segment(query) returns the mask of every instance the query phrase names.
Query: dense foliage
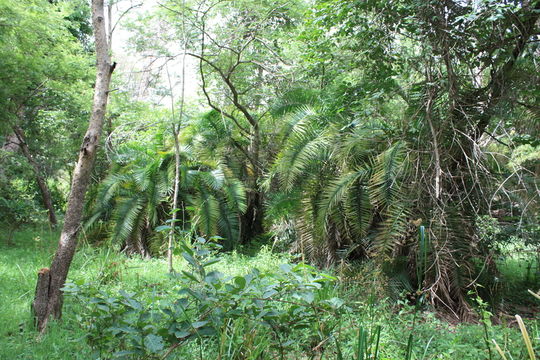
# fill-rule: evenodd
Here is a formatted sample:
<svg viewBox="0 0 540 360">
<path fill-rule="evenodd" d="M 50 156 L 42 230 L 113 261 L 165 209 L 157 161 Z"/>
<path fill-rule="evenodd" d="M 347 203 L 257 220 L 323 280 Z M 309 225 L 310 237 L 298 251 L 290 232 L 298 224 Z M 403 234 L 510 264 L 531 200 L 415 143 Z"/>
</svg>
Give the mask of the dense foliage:
<svg viewBox="0 0 540 360">
<path fill-rule="evenodd" d="M 80 227 L 84 243 L 148 260 L 169 254 L 169 269 L 181 293 L 170 303 L 143 304 L 129 291 L 119 296 L 102 293 L 90 285 L 70 285 L 75 297 L 91 303 L 85 310 L 94 317 L 82 319 L 92 346 L 106 354 L 118 349 L 156 357 L 180 341 L 218 344 L 232 332 L 247 328 L 273 338 L 274 353 L 286 356 L 282 324 L 321 317 L 317 310 L 344 312 L 339 296 L 326 298 L 316 266 L 353 278 L 358 269 L 374 268 L 385 295 L 421 309 L 437 310 L 454 320 L 485 319 L 488 313 L 500 320 L 516 303 L 535 304 L 523 285 L 535 287 L 540 279 L 540 226 L 538 178 L 540 174 L 540 0 L 321 0 L 265 1 L 243 0 L 164 0 L 150 6 L 121 0 L 106 3 L 108 45 L 115 63 L 102 139 L 84 204 L 84 220 Z M 90 115 L 94 53 L 89 5 L 84 1 L 0 0 L 0 222 L 9 244 L 19 228 L 48 220 L 52 228 L 62 218 L 86 121 Z M 299 254 L 302 265 L 269 274 L 255 273 L 230 278 L 205 271 L 199 239 L 214 239 L 223 253 L 234 250 L 250 252 L 264 244 L 277 251 Z M 504 276 L 500 265 L 510 258 L 526 264 L 526 281 L 515 285 Z M 339 354 L 339 336 L 321 325 L 305 335 L 322 343 L 332 340 Z M 273 285 L 280 284 L 281 305 L 267 301 Z M 194 269 L 175 274 L 173 263 L 184 258 Z M 294 275 L 301 270 L 313 276 L 309 286 Z M 135 313 L 142 322 L 135 327 Z"/>
</svg>

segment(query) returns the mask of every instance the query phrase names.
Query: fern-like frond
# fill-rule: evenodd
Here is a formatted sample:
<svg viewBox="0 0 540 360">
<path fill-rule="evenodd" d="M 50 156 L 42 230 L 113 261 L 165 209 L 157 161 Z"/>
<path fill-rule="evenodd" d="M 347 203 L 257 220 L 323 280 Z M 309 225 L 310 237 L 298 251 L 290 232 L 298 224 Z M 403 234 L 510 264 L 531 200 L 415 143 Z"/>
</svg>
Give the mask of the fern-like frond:
<svg viewBox="0 0 540 360">
<path fill-rule="evenodd" d="M 234 178 L 227 178 L 223 190 L 226 196 L 226 200 L 229 208 L 239 213 L 245 213 L 247 206 L 247 201 L 245 188 L 241 182 Z"/>
<path fill-rule="evenodd" d="M 343 201 L 347 193 L 357 181 L 361 183 L 368 179 L 370 171 L 366 169 L 361 169 L 357 171 L 347 173 L 332 181 L 330 183 L 324 192 L 323 196 L 318 208 L 317 221 L 320 224 L 326 224 L 327 220 L 331 213 L 338 204 Z"/>
<path fill-rule="evenodd" d="M 225 202 L 219 200 L 219 207 L 220 213 L 217 224 L 217 228 L 219 233 L 224 239 L 225 245 L 225 249 L 232 249 L 233 245 L 239 238 L 240 233 L 239 230 L 239 214 L 235 211 L 230 209 Z"/>
<path fill-rule="evenodd" d="M 280 176 L 281 186 L 286 190 L 291 190 L 299 177 L 316 161 L 323 156 L 324 152 L 328 150 L 328 147 L 331 141 L 324 133 L 308 124 L 304 124 L 295 126 L 294 133 L 289 139 L 283 150 L 278 156 L 276 163 L 276 171 Z"/>
<path fill-rule="evenodd" d="M 284 123 L 281 130 L 282 138 L 285 142 L 294 132 L 295 128 L 303 126 L 303 124 L 315 123 L 319 122 L 319 114 L 318 109 L 311 106 L 299 106 L 295 111 L 288 114 L 282 119 Z"/>
<path fill-rule="evenodd" d="M 105 179 L 100 186 L 97 197 L 97 206 L 107 206 L 112 200 L 116 196 L 117 196 L 122 185 L 130 179 L 129 175 L 120 173 L 118 174 L 113 173 L 106 178 Z"/>
<path fill-rule="evenodd" d="M 379 145 L 384 142 L 384 131 L 375 124 L 367 124 L 357 128 L 341 137 L 336 149 L 336 161 L 344 163 L 343 165 L 352 168 L 363 166 L 370 161 L 372 157 L 377 155 Z"/>
<path fill-rule="evenodd" d="M 302 88 L 296 88 L 289 91 L 279 96 L 278 101 L 272 105 L 270 111 L 273 116 L 280 119 L 284 116 L 293 112 L 297 112 L 299 108 L 310 106 L 313 106 L 317 101 L 317 92 L 312 89 Z"/>
<path fill-rule="evenodd" d="M 402 242 L 403 238 L 407 231 L 409 214 L 408 210 L 403 202 L 396 202 L 389 207 L 384 213 L 384 221 L 379 226 L 377 234 L 373 242 L 370 250 L 376 255 L 388 254 L 394 250 L 394 247 Z"/>
<path fill-rule="evenodd" d="M 116 224 L 113 234 L 113 241 L 122 242 L 128 239 L 140 226 L 139 222 L 142 220 L 142 215 L 144 207 L 144 199 L 135 195 L 133 197 L 121 200 L 117 206 L 118 209 L 114 217 Z"/>
<path fill-rule="evenodd" d="M 209 236 L 217 233 L 217 224 L 220 213 L 218 200 L 208 191 L 204 188 L 199 188 L 199 194 L 194 199 L 195 217 L 197 227 L 204 235 Z"/>
<path fill-rule="evenodd" d="M 225 178 L 223 171 L 220 169 L 216 169 L 208 172 L 200 172 L 199 175 L 202 181 L 209 187 L 214 190 L 218 190 L 222 188 L 223 184 L 224 184 Z"/>
<path fill-rule="evenodd" d="M 401 200 L 400 188 L 400 182 L 406 168 L 406 163 L 404 153 L 404 143 L 398 142 L 380 154 L 374 159 L 373 172 L 370 181 L 371 200 L 373 204 L 380 209 L 391 206 L 393 203 Z"/>
<path fill-rule="evenodd" d="M 281 219 L 288 217 L 294 217 L 301 209 L 302 192 L 301 189 L 295 189 L 288 192 L 274 192 L 268 195 L 265 199 L 265 209 L 266 207 L 265 216 L 267 221 L 271 223 L 279 221 Z"/>
<path fill-rule="evenodd" d="M 356 238 L 353 242 L 357 242 L 361 238 L 366 236 L 373 220 L 373 209 L 369 197 L 369 191 L 366 185 L 360 181 L 356 181 L 345 195 L 344 201 L 344 213 L 347 221 Z"/>
</svg>

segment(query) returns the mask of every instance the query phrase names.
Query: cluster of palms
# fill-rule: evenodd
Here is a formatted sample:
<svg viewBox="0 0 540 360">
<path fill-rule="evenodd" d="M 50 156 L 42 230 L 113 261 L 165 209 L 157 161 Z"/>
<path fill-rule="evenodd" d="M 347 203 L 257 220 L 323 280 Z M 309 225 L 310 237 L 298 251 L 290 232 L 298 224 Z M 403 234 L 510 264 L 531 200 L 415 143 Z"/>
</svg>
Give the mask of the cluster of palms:
<svg viewBox="0 0 540 360">
<path fill-rule="evenodd" d="M 279 133 L 281 147 L 269 167 L 262 186 L 266 191 L 266 222 L 269 229 L 272 224 L 283 220 L 282 214 L 296 222 L 296 247 L 304 249 L 311 259 L 325 265 L 333 264 L 338 256 L 345 257 L 352 252 L 370 253 L 390 251 L 398 238 L 408 230 L 408 214 L 405 207 L 403 183 L 407 175 L 407 161 L 404 144 L 399 141 L 391 142 L 384 130 L 375 123 L 357 127 L 351 126 L 345 127 L 323 114 L 325 110 L 305 104 L 282 116 L 282 128 Z M 242 169 L 233 156 L 202 161 L 206 156 L 200 152 L 213 146 L 197 144 L 197 139 L 190 139 L 191 144 L 182 147 L 180 179 L 179 209 L 170 209 L 174 174 L 174 155 L 171 149 L 150 148 L 129 144 L 118 150 L 108 175 L 94 191 L 89 204 L 87 231 L 106 230 L 112 241 L 130 253 L 147 254 L 151 238 L 160 246 L 159 235 L 154 230 L 169 219 L 172 211 L 180 211 L 177 224 L 182 231 L 195 230 L 202 235 L 223 237 L 228 249 L 237 244 L 240 234 L 240 217 L 246 206 L 245 186 L 240 182 Z M 222 150 L 214 149 L 216 155 L 223 155 L 227 144 L 221 144 Z M 198 141 L 210 141 L 209 134 Z M 199 149 L 198 157 L 193 155 Z"/>
<path fill-rule="evenodd" d="M 381 266 L 390 265 L 390 275 L 442 306 L 456 312 L 467 312 L 464 287 L 474 283 L 478 270 L 474 264 L 483 261 L 491 274 L 495 266 L 489 260 L 493 241 L 480 241 L 476 217 L 491 216 L 495 207 L 528 210 L 532 224 L 537 224 L 533 210 L 538 191 L 530 199 L 522 195 L 534 187 L 524 180 L 537 171 L 525 166 L 509 169 L 508 159 L 522 140 L 520 133 L 537 134 L 520 124 L 525 110 L 511 107 L 517 102 L 530 112 L 539 95 L 526 89 L 537 88 L 530 55 L 538 51 L 535 45 L 527 45 L 536 34 L 540 2 L 514 7 L 489 1 L 481 2 L 476 9 L 458 1 L 444 5 L 436 2 L 320 1 L 300 38 L 309 43 L 297 43 L 298 51 L 307 53 L 296 65 L 298 82 L 290 86 L 262 75 L 269 70 L 258 60 L 267 48 L 248 47 L 258 39 L 252 20 L 247 19 L 237 38 L 247 43 L 222 45 L 206 39 L 204 16 L 201 25 L 200 76 L 210 113 L 191 120 L 181 140 L 187 150 L 182 153 L 178 209 L 171 209 L 171 153 L 138 149 L 135 156 L 117 161 L 91 201 L 89 224 L 104 224 L 111 238 L 131 252 L 145 253 L 149 239 L 160 238 L 153 229 L 169 220 L 171 211 L 176 211 L 180 230 L 221 236 L 228 248 L 251 240 L 262 232 L 286 228 L 287 247 L 302 253 L 311 261 L 328 267 L 341 259 L 375 258 Z M 284 39 L 261 31 L 260 36 L 270 36 L 279 54 Z M 416 241 L 420 225 L 426 225 L 426 242 Z M 232 75 L 241 68 L 253 77 Z M 270 21 L 266 14 L 259 14 L 261 25 Z M 506 50 L 499 52 L 500 38 L 505 38 Z M 419 268 L 419 255 L 428 265 Z M 504 192 L 508 201 L 495 194 Z M 235 22 L 231 17 L 231 29 L 236 29 Z"/>
<path fill-rule="evenodd" d="M 309 261 L 324 266 L 330 266 L 342 260 L 374 258 L 381 264 L 391 265 L 388 274 L 399 290 L 426 288 L 432 298 L 456 308 L 463 307 L 462 281 L 473 274 L 472 260 L 481 248 L 470 241 L 469 228 L 475 222 L 465 213 L 467 204 L 453 204 L 452 186 L 447 187 L 438 207 L 432 192 L 433 167 L 429 145 L 418 141 L 430 131 L 426 126 L 418 133 L 410 129 L 415 124 L 391 125 L 379 119 L 351 120 L 310 99 L 276 110 L 265 118 L 263 131 L 274 139 L 268 146 L 263 179 L 259 179 L 259 185 L 264 197 L 265 230 L 275 238 L 280 237 L 274 230 L 284 224 L 289 227 L 286 248 L 303 254 Z M 242 242 L 242 216 L 246 215 L 249 165 L 242 161 L 243 155 L 234 142 L 234 134 L 213 112 L 191 120 L 183 131 L 180 167 L 178 209 L 171 208 L 174 183 L 174 150 L 160 143 L 147 147 L 128 143 L 117 149 L 108 176 L 96 187 L 89 203 L 87 231 L 107 238 L 128 253 L 145 255 L 162 253 L 167 247 L 164 233 L 156 232 L 156 227 L 167 224 L 173 211 L 177 212 L 177 230 L 185 234 L 221 237 L 225 248 L 230 250 Z M 429 228 L 423 250 L 416 239 L 421 224 Z M 422 254 L 429 265 L 419 270 L 418 258 Z M 464 260 L 459 268 L 454 265 L 458 257 Z"/>
<path fill-rule="evenodd" d="M 149 149 L 145 147 L 129 144 L 119 150 L 108 176 L 95 188 L 88 206 L 86 226 L 87 232 L 95 238 L 99 235 L 108 239 L 129 254 L 147 255 L 161 252 L 165 243 L 162 236 L 155 231 L 156 227 L 165 223 L 170 218 L 173 211 L 181 212 L 176 224 L 178 231 L 194 231 L 206 236 L 221 235 L 225 240 L 227 246 L 231 246 L 239 236 L 238 225 L 238 217 L 245 209 L 245 191 L 242 185 L 225 166 L 214 163 L 204 163 L 194 160 L 189 147 L 183 147 L 181 154 L 179 209 L 171 209 L 171 203 L 174 175 L 174 152 L 170 150 Z"/>
<path fill-rule="evenodd" d="M 390 138 L 381 125 L 375 122 L 361 125 L 343 124 L 343 120 L 324 113 L 324 109 L 313 106 L 305 106 L 287 116 L 289 130 L 268 178 L 278 177 L 279 181 L 279 191 L 286 194 L 289 203 L 297 203 L 297 207 L 280 201 L 270 206 L 287 206 L 293 209 L 289 214 L 297 222 L 298 237 L 296 246 L 314 261 L 327 266 L 335 263 L 338 258 L 348 259 L 353 254 L 364 255 L 380 254 L 391 251 L 400 238 L 408 231 L 408 215 L 405 198 L 404 184 L 407 177 L 407 159 L 405 145 L 402 141 Z"/>
</svg>

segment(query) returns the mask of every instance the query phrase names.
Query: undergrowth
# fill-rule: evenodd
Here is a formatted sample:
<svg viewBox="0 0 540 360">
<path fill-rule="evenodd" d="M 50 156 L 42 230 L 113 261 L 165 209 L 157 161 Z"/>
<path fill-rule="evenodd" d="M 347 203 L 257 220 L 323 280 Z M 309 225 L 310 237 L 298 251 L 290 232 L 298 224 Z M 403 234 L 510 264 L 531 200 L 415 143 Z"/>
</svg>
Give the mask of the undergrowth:
<svg viewBox="0 0 540 360">
<path fill-rule="evenodd" d="M 82 245 L 74 260 L 69 276 L 73 296 L 66 296 L 62 321 L 52 323 L 46 334 L 40 338 L 34 330 L 30 313 L 37 270 L 48 265 L 55 249 L 58 233 L 38 228 L 25 230 L 16 234 L 13 245 L 8 246 L 0 240 L 0 359 L 75 359 L 110 358 L 114 354 L 128 358 L 161 358 L 166 355 L 168 359 L 337 359 L 488 359 L 501 359 L 492 341 L 487 349 L 485 339 L 494 339 L 508 359 L 529 359 L 528 353 L 514 318 L 503 319 L 503 324 L 495 325 L 488 321 L 481 324 L 451 324 L 440 319 L 428 309 L 411 305 L 405 298 L 396 302 L 388 299 L 375 269 L 369 267 L 344 281 L 338 279 L 343 269 L 334 269 L 334 279 L 313 268 L 300 266 L 291 256 L 263 248 L 251 257 L 237 253 L 212 253 L 221 261 L 207 266 L 203 278 L 199 269 L 179 254 L 175 259 L 175 265 L 180 274 L 182 270 L 192 275 L 169 276 L 164 259 L 129 258 L 114 252 Z M 132 323 L 130 328 L 111 330 L 114 324 L 101 317 L 110 314 L 128 314 L 124 320 L 149 313 L 141 324 Z M 540 342 L 539 320 L 530 318 L 525 320 L 536 353 Z M 172 306 L 182 298 L 195 299 L 185 289 L 194 290 L 205 296 L 189 305 L 176 309 Z M 211 319 L 204 313 L 219 304 L 227 316 Z M 101 302 L 91 298 L 100 298 L 115 304 L 116 312 L 103 308 L 101 313 L 95 309 Z M 143 341 L 138 344 L 131 331 L 144 328 Z M 221 274 L 208 284 L 203 283 L 204 277 L 217 271 Z M 274 281 L 283 285 L 274 292 L 269 292 Z M 168 315 L 164 309 L 189 313 Z M 253 285 L 251 289 L 244 282 L 250 277 Z M 319 285 L 306 285 L 323 278 Z M 260 298 L 261 304 L 250 301 L 255 297 Z M 269 313 L 254 313 L 262 308 Z M 207 300 L 210 293 L 216 298 Z M 176 328 L 169 331 L 174 321 Z M 132 308 L 124 306 L 131 301 Z"/>
</svg>

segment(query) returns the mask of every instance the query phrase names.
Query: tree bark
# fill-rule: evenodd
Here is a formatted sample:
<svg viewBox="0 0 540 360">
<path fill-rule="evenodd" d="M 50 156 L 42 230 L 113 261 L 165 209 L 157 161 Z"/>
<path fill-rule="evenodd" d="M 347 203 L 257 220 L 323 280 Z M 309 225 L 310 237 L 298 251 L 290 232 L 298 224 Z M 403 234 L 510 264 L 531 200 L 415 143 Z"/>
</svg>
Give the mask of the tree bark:
<svg viewBox="0 0 540 360">
<path fill-rule="evenodd" d="M 17 138 L 19 147 L 29 163 L 32 166 L 38 186 L 42 195 L 43 203 L 48 212 L 49 221 L 52 227 L 55 227 L 57 224 L 57 220 L 50 191 L 47 184 L 45 179 L 42 175 L 41 168 L 32 155 L 26 142 L 26 139 L 23 131 L 18 125 L 13 125 L 12 128 Z"/>
<path fill-rule="evenodd" d="M 254 122 L 255 125 L 251 128 L 252 133 L 250 146 L 247 151 L 253 163 L 248 163 L 248 173 L 246 181 L 247 185 L 247 208 L 245 213 L 242 217 L 242 224 L 241 239 L 242 243 L 249 243 L 255 237 L 264 233 L 263 221 L 264 219 L 264 207 L 263 194 L 259 185 L 259 181 L 262 177 L 260 165 L 260 130 L 258 122 Z"/>
<path fill-rule="evenodd" d="M 92 20 L 94 29 L 97 64 L 97 70 L 92 113 L 87 131 L 80 148 L 78 161 L 75 167 L 63 228 L 56 253 L 48 272 L 41 272 L 38 278 L 37 289 L 43 289 L 47 291 L 37 291 L 34 303 L 34 309 L 38 308 L 45 310 L 33 312 L 36 318 L 37 329 L 42 332 L 46 329 L 48 321 L 51 317 L 59 319 L 62 313 L 63 295 L 62 291 L 77 244 L 77 236 L 80 229 L 85 195 L 90 179 L 103 126 L 104 117 L 106 110 L 110 81 L 115 65 L 110 63 L 109 48 L 107 41 L 107 34 L 105 26 L 104 0 L 92 0 Z"/>
<path fill-rule="evenodd" d="M 173 258 L 176 221 L 177 221 L 179 188 L 180 176 L 180 146 L 178 137 L 180 131 L 184 113 L 185 91 L 185 65 L 187 42 L 187 38 L 184 38 L 181 75 L 180 114 L 179 112 L 178 126 L 176 123 L 175 118 L 173 89 L 169 72 L 167 66 L 167 72 L 171 101 L 171 113 L 173 120 L 172 131 L 174 142 L 175 166 L 174 191 L 173 194 L 172 215 L 171 228 L 169 233 L 168 248 L 167 253 L 168 269 L 169 273 L 174 273 Z M 182 31 L 185 35 L 185 20 L 183 16 L 182 21 Z M 186 5 L 183 1 L 183 7 Z"/>
<path fill-rule="evenodd" d="M 175 229 L 177 218 L 178 196 L 179 192 L 180 170 L 180 152 L 178 136 L 178 131 L 175 124 L 173 124 L 174 150 L 175 148 L 175 168 L 174 189 L 173 196 L 171 229 L 170 229 L 168 245 L 167 257 L 168 261 L 168 269 L 169 273 L 174 273 L 173 260 L 174 241 L 175 233 Z"/>
</svg>

